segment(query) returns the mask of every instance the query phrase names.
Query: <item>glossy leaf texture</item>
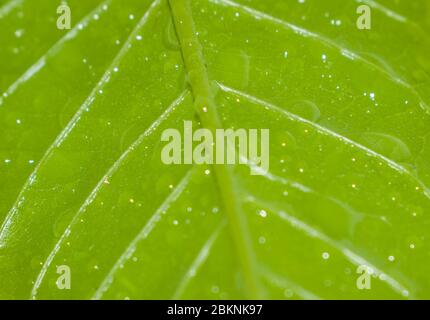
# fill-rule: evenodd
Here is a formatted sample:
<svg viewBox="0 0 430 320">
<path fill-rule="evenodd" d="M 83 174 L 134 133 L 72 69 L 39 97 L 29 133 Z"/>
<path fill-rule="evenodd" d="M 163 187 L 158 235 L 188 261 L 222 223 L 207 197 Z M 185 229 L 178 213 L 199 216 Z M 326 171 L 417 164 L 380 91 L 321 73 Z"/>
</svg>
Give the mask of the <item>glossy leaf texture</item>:
<svg viewBox="0 0 430 320">
<path fill-rule="evenodd" d="M 427 1 L 283 0 L 140 0 L 68 1 L 72 11 L 73 30 L 58 30 L 55 26 L 57 1 L 0 0 L 0 90 L 4 92 L 0 102 L 0 248 L 0 298 L 39 299 L 199 299 L 262 298 L 271 299 L 421 299 L 430 297 L 429 255 L 430 169 L 430 58 L 429 10 Z M 215 111 L 224 128 L 270 129 L 270 170 L 259 176 L 250 175 L 250 166 L 165 165 L 161 161 L 161 133 L 170 127 L 183 131 L 184 121 L 193 121 L 194 128 L 211 126 Z M 356 29 L 357 7 L 364 4 L 372 8 L 372 30 Z M 71 290 L 59 290 L 57 266 L 71 267 Z M 372 270 L 370 290 L 359 290 L 356 284 L 360 265 Z M 201 111 L 202 101 L 209 103 L 209 115 Z"/>
</svg>

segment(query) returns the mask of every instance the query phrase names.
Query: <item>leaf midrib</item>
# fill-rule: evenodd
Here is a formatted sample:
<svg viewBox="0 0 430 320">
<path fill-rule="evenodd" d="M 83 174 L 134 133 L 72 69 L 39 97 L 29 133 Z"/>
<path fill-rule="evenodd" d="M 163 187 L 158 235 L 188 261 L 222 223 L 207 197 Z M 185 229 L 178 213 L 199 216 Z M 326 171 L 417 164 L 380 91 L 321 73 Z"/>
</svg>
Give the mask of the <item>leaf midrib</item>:
<svg viewBox="0 0 430 320">
<path fill-rule="evenodd" d="M 211 131 L 214 135 L 217 129 L 222 128 L 222 124 L 219 118 L 215 101 L 205 63 L 201 45 L 198 40 L 194 21 L 192 15 L 190 0 L 169 0 L 170 7 L 172 16 L 175 23 L 176 31 L 180 44 L 185 67 L 188 72 L 189 81 L 194 97 L 194 107 L 203 127 Z M 243 212 L 239 194 L 231 168 L 227 166 L 214 164 L 213 167 L 220 197 L 226 213 L 232 239 L 233 239 L 235 249 L 243 274 L 247 297 L 253 299 L 261 298 L 261 293 L 257 271 L 257 267 L 256 260 L 249 231 L 247 220 Z"/>
</svg>

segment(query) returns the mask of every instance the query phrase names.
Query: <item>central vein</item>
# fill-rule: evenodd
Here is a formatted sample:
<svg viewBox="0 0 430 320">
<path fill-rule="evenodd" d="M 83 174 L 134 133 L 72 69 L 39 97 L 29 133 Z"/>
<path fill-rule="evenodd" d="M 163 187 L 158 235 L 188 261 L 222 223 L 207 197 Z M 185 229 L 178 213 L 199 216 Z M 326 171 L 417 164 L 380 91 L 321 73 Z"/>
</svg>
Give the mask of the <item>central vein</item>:
<svg viewBox="0 0 430 320">
<path fill-rule="evenodd" d="M 169 0 L 171 10 L 182 51 L 183 59 L 187 70 L 190 83 L 194 98 L 194 106 L 204 128 L 208 129 L 215 135 L 216 129 L 222 129 L 222 124 L 218 115 L 214 97 L 211 87 L 206 68 L 201 45 L 198 40 L 190 4 L 190 0 Z M 235 247 L 243 273 L 247 292 L 248 298 L 256 299 L 260 297 L 261 291 L 259 287 L 254 253 L 251 240 L 248 229 L 247 221 L 243 212 L 232 170 L 229 166 L 214 164 L 214 170 L 217 181 L 218 187 L 225 210 L 227 214 L 230 228 Z"/>
</svg>

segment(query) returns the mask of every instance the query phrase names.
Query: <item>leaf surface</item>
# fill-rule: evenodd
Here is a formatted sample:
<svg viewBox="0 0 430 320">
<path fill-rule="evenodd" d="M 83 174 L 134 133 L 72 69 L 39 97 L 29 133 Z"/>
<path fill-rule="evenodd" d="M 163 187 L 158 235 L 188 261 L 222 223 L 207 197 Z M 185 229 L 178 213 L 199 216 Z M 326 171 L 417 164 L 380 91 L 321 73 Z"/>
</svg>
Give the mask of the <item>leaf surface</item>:
<svg viewBox="0 0 430 320">
<path fill-rule="evenodd" d="M 45 34 L 44 44 L 25 58 L 43 61 L 38 70 L 14 82 L 12 73 L 1 77 L 1 83 L 15 83 L 0 107 L 2 157 L 0 211 L 5 218 L 0 233 L 0 294 L 2 298 L 86 298 L 101 299 L 210 298 L 294 298 L 301 299 L 366 298 L 429 298 L 430 280 L 427 274 L 429 191 L 430 178 L 428 132 L 430 128 L 429 37 L 422 20 L 413 21 L 423 1 L 413 8 L 400 1 L 390 8 L 387 3 L 366 1 L 373 9 L 373 30 L 359 31 L 355 27 L 357 1 L 328 1 L 186 0 L 127 1 L 111 0 L 80 8 L 85 26 L 61 36 Z M 270 171 L 260 176 L 250 176 L 250 165 L 235 166 L 163 165 L 160 159 L 162 131 L 168 128 L 183 130 L 184 120 L 193 120 L 193 127 L 262 129 L 270 128 Z M 364 265 L 373 270 L 372 290 L 357 290 L 357 267 Z M 68 265 L 72 272 L 72 290 L 59 290 L 56 284 L 59 265 Z M 54 1 L 47 1 L 47 17 L 55 17 Z M 13 17 L 10 13 L 0 16 L 0 25 Z"/>
</svg>

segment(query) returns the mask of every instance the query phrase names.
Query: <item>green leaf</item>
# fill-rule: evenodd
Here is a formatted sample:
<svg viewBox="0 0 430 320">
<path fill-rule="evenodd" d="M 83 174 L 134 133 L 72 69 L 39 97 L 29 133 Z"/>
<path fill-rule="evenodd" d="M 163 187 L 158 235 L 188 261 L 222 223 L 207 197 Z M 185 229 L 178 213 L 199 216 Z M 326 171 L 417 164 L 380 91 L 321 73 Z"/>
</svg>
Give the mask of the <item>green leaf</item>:
<svg viewBox="0 0 430 320">
<path fill-rule="evenodd" d="M 0 298 L 48 299 L 265 298 L 271 299 L 396 298 L 430 298 L 428 218 L 430 207 L 430 146 L 427 140 L 430 124 L 430 71 L 427 2 L 330 0 L 322 1 L 234 0 L 144 0 L 68 1 L 72 11 L 73 30 L 56 30 L 56 1 L 0 0 L 0 49 L 0 89 L 6 93 L 0 102 L 0 216 L 4 221 L 0 230 Z M 170 127 L 183 131 L 184 120 L 214 132 L 217 128 L 270 129 L 270 170 L 263 175 L 250 175 L 251 165 L 166 165 L 161 162 L 162 132 Z M 372 30 L 358 30 L 356 8 L 364 2 L 372 8 Z M 360 265 L 372 270 L 371 290 L 359 290 L 356 284 Z M 58 289 L 58 265 L 71 267 L 71 290 Z"/>
<path fill-rule="evenodd" d="M 59 4 L 57 1 L 40 1 L 10 0 L 0 2 L 0 38 L 2 43 L 1 52 L 1 58 L 0 66 L 2 73 L 0 85 L 0 89 L 3 93 L 11 86 L 11 92 L 17 84 L 26 80 L 31 74 L 41 68 L 43 64 L 43 59 L 36 64 L 33 63 L 39 59 L 49 56 L 64 42 L 66 42 L 77 35 L 71 32 L 67 38 L 62 38 L 64 35 L 62 31 L 56 28 L 56 11 Z M 80 1 L 72 0 L 69 4 L 74 7 L 73 16 L 73 21 L 79 21 L 92 10 L 94 10 L 101 1 L 97 0 Z M 56 41 L 61 41 L 55 48 L 50 48 Z M 86 24 L 88 18 L 82 21 Z"/>
</svg>

